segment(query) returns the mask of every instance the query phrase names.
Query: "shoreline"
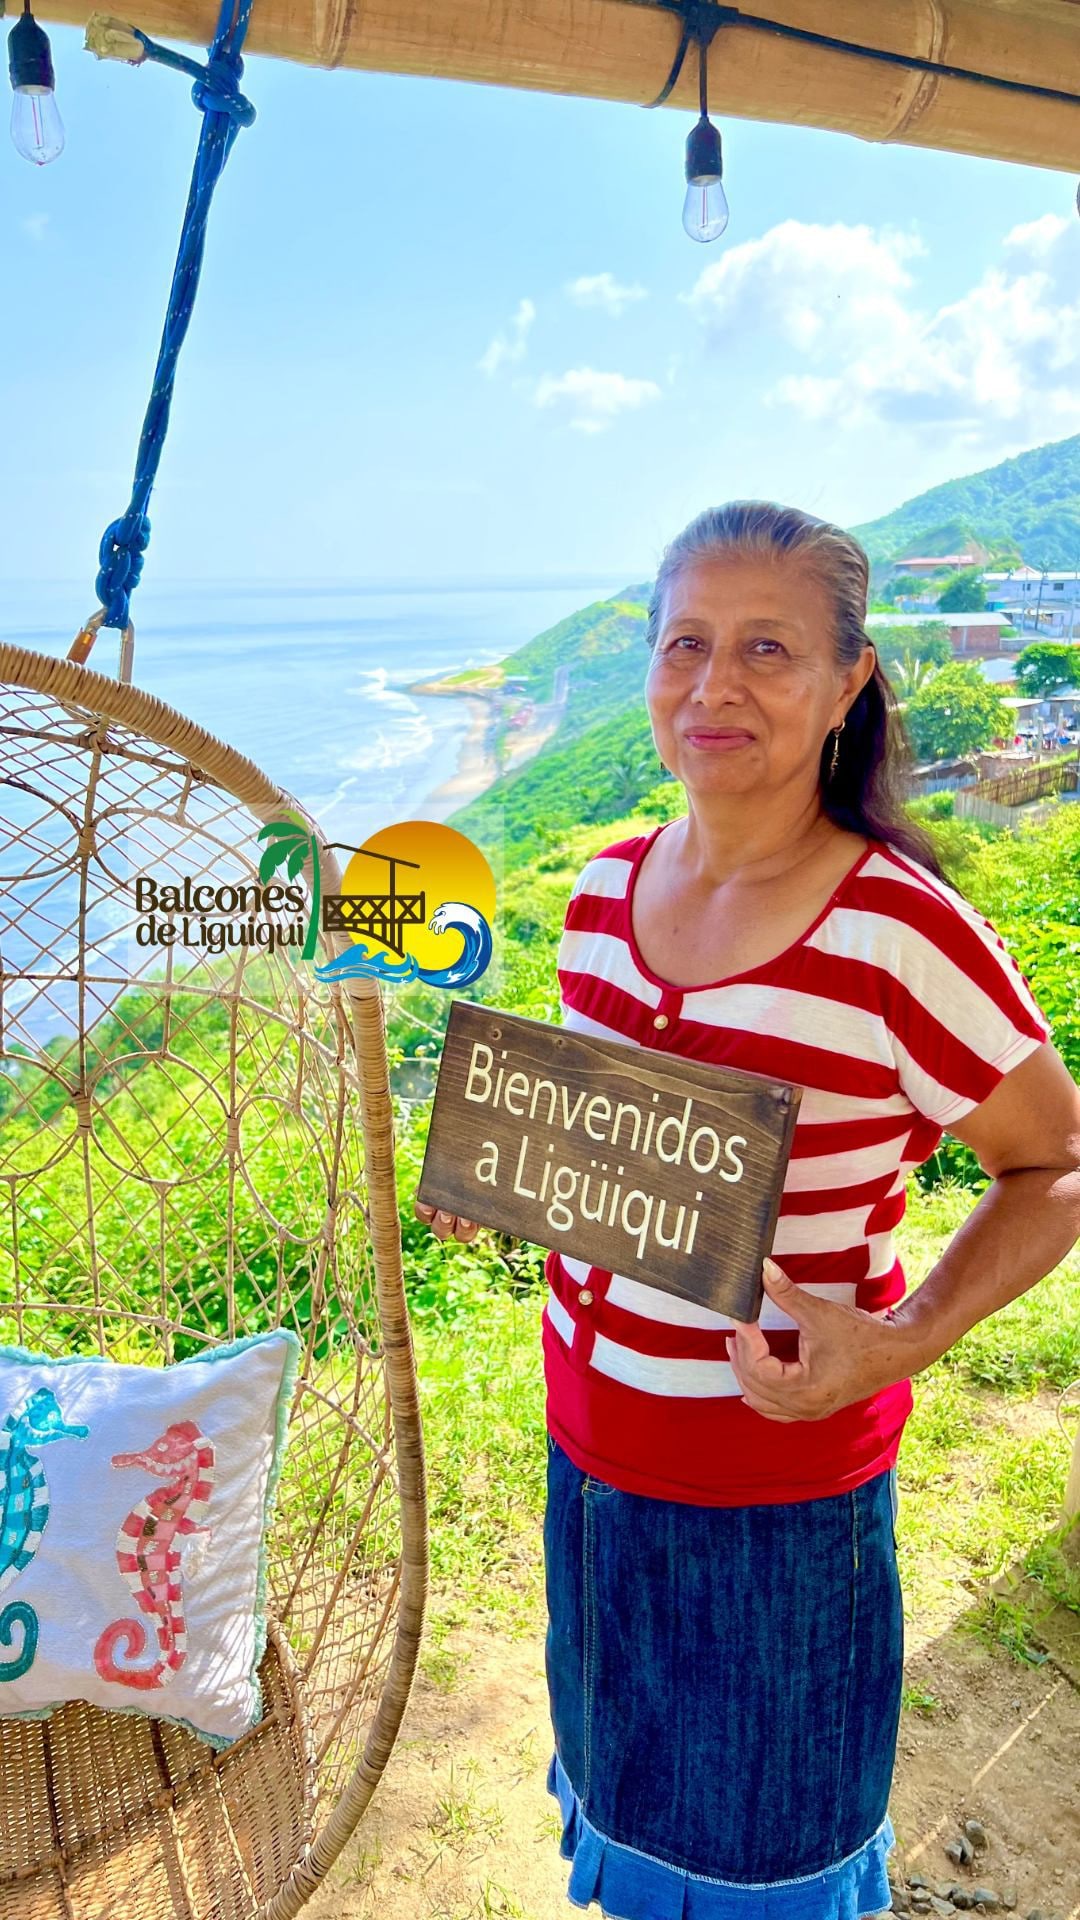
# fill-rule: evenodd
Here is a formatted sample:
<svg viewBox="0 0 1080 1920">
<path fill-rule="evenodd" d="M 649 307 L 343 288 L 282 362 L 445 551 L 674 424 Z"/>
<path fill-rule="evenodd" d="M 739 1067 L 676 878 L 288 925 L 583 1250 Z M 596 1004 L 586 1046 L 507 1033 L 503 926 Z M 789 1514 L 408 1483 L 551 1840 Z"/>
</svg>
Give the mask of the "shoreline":
<svg viewBox="0 0 1080 1920">
<path fill-rule="evenodd" d="M 443 693 L 455 692 L 467 701 L 469 710 L 468 722 L 460 744 L 455 772 L 423 797 L 421 817 L 443 820 L 447 814 L 465 806 L 485 792 L 499 778 L 499 771 L 488 743 L 493 714 L 487 700 L 455 689 L 443 688 Z"/>
<path fill-rule="evenodd" d="M 444 675 L 407 684 L 404 689 L 407 694 L 429 697 L 460 697 L 486 699 L 501 691 L 503 682 L 502 660 L 481 668 L 471 669 L 455 669 Z M 467 671 L 471 678 L 464 682 L 461 675 Z"/>
<path fill-rule="evenodd" d="M 490 743 L 501 707 L 498 687 L 470 689 L 442 684 L 442 694 L 466 700 L 470 714 L 454 773 L 424 797 L 425 817 L 444 821 L 447 814 L 471 804 L 504 775 L 520 771 L 558 731 L 566 696 L 565 680 L 556 699 L 536 710 L 529 725 L 520 732 L 504 738 L 503 764 L 499 767 Z M 423 683 L 426 694 L 434 691 L 438 683 Z M 411 693 L 419 692 L 421 682 L 407 689 Z"/>
<path fill-rule="evenodd" d="M 417 681 L 406 685 L 403 691 L 410 695 L 428 697 L 449 697 L 487 699 L 500 690 L 497 684 L 469 683 L 455 685 L 451 683 L 453 677 L 448 675 L 442 680 Z"/>
</svg>

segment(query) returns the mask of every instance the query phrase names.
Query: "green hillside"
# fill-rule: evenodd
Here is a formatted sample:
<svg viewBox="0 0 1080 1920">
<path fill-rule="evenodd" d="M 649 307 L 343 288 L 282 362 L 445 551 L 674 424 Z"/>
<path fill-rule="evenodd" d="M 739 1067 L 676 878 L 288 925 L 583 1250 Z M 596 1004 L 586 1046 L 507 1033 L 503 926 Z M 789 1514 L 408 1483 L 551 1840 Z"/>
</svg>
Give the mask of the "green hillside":
<svg viewBox="0 0 1080 1920">
<path fill-rule="evenodd" d="M 641 687 L 640 663 L 634 678 L 635 693 L 622 701 L 623 709 L 590 726 L 582 725 L 582 713 L 569 710 L 576 727 L 575 737 L 565 738 L 563 730 L 523 768 L 502 778 L 470 804 L 448 817 L 450 823 L 492 856 L 500 857 L 507 871 L 524 864 L 549 847 L 561 843 L 569 830 L 584 823 L 602 823 L 622 816 L 663 779 L 674 789 L 656 755 Z"/>
<path fill-rule="evenodd" d="M 507 674 L 522 676 L 537 703 L 552 700 L 557 667 L 569 668 L 566 709 L 557 733 L 528 765 L 500 779 L 479 798 L 451 816 L 453 824 L 511 869 L 535 858 L 577 824 L 618 820 L 665 776 L 654 750 L 643 696 L 648 655 L 644 637 L 650 582 L 628 587 L 611 600 L 592 603 L 525 644 L 501 664 Z M 972 538 L 989 554 L 1019 556 L 1030 565 L 1072 567 L 1080 556 L 1080 435 L 1024 453 L 984 472 L 932 488 L 881 519 L 852 529 L 881 573 L 889 561 L 906 553 L 950 553 Z"/>
<path fill-rule="evenodd" d="M 628 589 L 611 600 L 592 603 L 525 644 L 503 663 L 507 674 L 524 678 L 531 697 L 539 703 L 552 700 L 557 667 L 569 667 L 565 710 L 555 737 L 524 767 L 502 777 L 479 798 L 450 816 L 453 824 L 491 854 L 501 854 L 509 868 L 524 863 L 575 824 L 617 819 L 665 775 L 654 751 L 644 700 L 644 682 L 648 661 L 645 632 L 650 583 Z"/>
<path fill-rule="evenodd" d="M 572 663 L 566 714 L 558 732 L 561 744 L 599 721 L 613 717 L 625 708 L 628 690 L 639 700 L 648 658 L 644 638 L 650 583 L 628 589 L 611 600 L 592 603 L 525 644 L 503 663 L 508 673 L 526 679 L 528 694 L 538 703 L 552 700 L 556 667 Z"/>
<path fill-rule="evenodd" d="M 513 654 L 514 674 L 527 678 L 531 695 L 538 700 L 551 698 L 553 672 L 572 652 L 596 661 L 621 650 L 629 633 L 637 630 L 646 613 L 646 601 L 652 585 L 647 582 L 624 590 L 611 599 L 591 603 L 524 644 Z"/>
<path fill-rule="evenodd" d="M 927 554 L 955 552 L 963 539 L 971 537 L 996 554 L 1010 548 L 1032 567 L 1075 568 L 1080 554 L 1080 439 L 1079 435 L 1030 450 L 974 475 L 943 483 L 908 501 L 883 518 L 851 528 L 877 569 L 890 560 L 919 552 Z"/>
</svg>

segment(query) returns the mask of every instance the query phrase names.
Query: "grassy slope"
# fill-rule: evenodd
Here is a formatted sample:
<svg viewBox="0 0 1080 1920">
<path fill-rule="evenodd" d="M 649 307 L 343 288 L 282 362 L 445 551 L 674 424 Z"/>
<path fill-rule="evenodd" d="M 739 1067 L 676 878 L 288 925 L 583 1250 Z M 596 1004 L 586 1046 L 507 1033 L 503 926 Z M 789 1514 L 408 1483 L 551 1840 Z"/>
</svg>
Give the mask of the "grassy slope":
<svg viewBox="0 0 1080 1920">
<path fill-rule="evenodd" d="M 634 649 L 643 664 L 646 603 L 649 584 L 628 588 L 610 600 L 591 603 L 524 644 L 503 663 L 508 674 L 525 678 L 530 695 L 539 702 L 552 698 L 555 668 L 566 661 L 577 662 L 566 723 L 579 704 L 574 695 L 576 688 L 588 685 L 593 695 L 606 709 L 611 673 L 611 660 Z M 613 682 L 623 684 L 617 672 Z"/>
</svg>

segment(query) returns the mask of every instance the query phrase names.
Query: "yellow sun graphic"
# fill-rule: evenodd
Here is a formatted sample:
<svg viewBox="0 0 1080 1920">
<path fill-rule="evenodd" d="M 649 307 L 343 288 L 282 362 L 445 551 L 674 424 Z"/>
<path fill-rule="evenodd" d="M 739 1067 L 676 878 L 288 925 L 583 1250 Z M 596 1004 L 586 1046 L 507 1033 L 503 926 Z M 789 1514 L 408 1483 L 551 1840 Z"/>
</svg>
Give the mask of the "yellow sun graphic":
<svg viewBox="0 0 1080 1920">
<path fill-rule="evenodd" d="M 461 902 L 476 909 L 492 928 L 496 909 L 495 881 L 485 856 L 465 835 L 441 823 L 416 819 L 377 830 L 349 860 L 342 879 L 342 893 L 357 895 L 377 894 L 424 895 L 424 910 L 419 924 L 405 924 L 399 929 L 403 947 L 423 969 L 442 969 L 458 959 L 464 947 L 463 936 L 452 927 L 440 935 L 429 930 L 428 921 L 443 902 Z M 363 940 L 369 950 L 394 956 L 393 949 L 368 934 L 353 933 L 352 940 Z M 397 863 L 392 869 L 388 855 Z"/>
</svg>

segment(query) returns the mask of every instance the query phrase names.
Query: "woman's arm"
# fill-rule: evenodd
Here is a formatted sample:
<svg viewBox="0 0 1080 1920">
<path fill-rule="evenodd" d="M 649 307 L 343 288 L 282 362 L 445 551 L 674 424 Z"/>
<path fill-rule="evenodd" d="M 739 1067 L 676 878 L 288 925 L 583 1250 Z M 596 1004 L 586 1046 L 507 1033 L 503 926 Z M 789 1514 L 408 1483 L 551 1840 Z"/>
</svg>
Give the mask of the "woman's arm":
<svg viewBox="0 0 1080 1920">
<path fill-rule="evenodd" d="M 979 1322 L 1028 1290 L 1059 1263 L 1080 1237 L 1080 1092 L 1056 1050 L 1046 1043 L 1007 1073 L 987 1099 L 948 1130 L 972 1148 L 992 1182 L 921 1285 L 895 1311 L 892 1323 L 908 1344 L 913 1372 L 927 1367 Z"/>
<path fill-rule="evenodd" d="M 1023 1293 L 1055 1267 L 1080 1237 L 1080 1092 L 1055 1049 L 1047 1042 L 1004 1075 L 990 1095 L 949 1130 L 972 1147 L 992 1182 L 923 1283 L 886 1319 L 804 1293 L 766 1261 L 765 1284 L 769 1297 L 799 1324 L 799 1360 L 786 1362 L 771 1354 L 759 1323 L 739 1323 L 728 1355 L 747 1404 L 765 1417 L 780 1420 L 818 1420 L 930 1365 L 976 1324 Z"/>
</svg>

